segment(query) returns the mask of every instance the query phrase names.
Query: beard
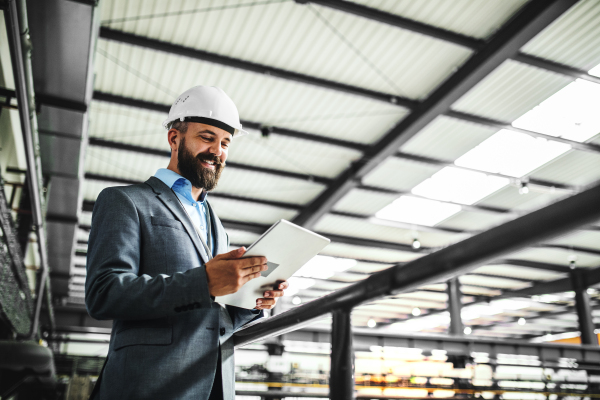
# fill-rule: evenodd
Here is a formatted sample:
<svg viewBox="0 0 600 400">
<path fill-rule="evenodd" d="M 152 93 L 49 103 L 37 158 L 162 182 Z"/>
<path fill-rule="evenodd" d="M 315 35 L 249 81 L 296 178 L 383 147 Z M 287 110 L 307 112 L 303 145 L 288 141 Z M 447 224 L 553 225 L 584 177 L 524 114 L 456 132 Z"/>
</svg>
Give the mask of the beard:
<svg viewBox="0 0 600 400">
<path fill-rule="evenodd" d="M 182 137 L 180 149 L 178 153 L 178 168 L 181 176 L 189 180 L 194 187 L 198 188 L 202 188 L 207 191 L 211 191 L 216 187 L 224 166 L 224 164 L 219 157 L 209 153 L 201 153 L 195 156 L 189 151 L 185 143 L 185 138 Z M 209 162 L 214 162 L 214 169 L 204 168 L 201 163 L 202 161 Z"/>
</svg>

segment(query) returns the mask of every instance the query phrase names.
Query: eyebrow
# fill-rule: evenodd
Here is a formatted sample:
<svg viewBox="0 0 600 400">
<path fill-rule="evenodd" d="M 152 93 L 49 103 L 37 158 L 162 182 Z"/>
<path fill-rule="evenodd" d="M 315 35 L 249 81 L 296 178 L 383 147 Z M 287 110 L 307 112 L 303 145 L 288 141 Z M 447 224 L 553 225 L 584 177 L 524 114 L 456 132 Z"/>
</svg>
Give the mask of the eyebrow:
<svg viewBox="0 0 600 400">
<path fill-rule="evenodd" d="M 197 134 L 208 133 L 213 135 L 214 136 L 219 136 L 216 133 L 211 130 L 207 129 L 197 132 Z M 229 144 L 231 141 L 231 139 L 229 137 L 225 137 L 224 140 L 226 140 Z"/>
</svg>

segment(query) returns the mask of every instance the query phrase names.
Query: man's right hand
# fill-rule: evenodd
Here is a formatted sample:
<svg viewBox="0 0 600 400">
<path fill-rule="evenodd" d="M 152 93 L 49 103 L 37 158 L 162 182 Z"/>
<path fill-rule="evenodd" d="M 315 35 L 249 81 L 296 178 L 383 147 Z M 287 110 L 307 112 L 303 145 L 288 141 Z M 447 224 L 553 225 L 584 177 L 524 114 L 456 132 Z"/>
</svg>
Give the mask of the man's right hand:
<svg viewBox="0 0 600 400">
<path fill-rule="evenodd" d="M 252 279 L 259 277 L 261 272 L 268 269 L 266 257 L 255 257 L 241 258 L 246 251 L 244 247 L 222 254 L 218 255 L 205 264 L 209 290 L 211 296 L 215 297 L 235 293 L 247 282 Z"/>
</svg>

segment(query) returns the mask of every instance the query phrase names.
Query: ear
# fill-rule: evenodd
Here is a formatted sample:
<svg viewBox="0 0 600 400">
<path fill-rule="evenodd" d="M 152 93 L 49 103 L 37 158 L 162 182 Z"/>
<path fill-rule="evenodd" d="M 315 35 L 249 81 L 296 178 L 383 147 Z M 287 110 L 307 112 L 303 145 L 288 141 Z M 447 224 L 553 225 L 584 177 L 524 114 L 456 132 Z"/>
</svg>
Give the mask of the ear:
<svg viewBox="0 0 600 400">
<path fill-rule="evenodd" d="M 172 151 L 176 152 L 179 146 L 180 141 L 181 137 L 182 134 L 176 129 L 171 128 L 168 132 L 168 142 L 170 147 Z"/>
</svg>

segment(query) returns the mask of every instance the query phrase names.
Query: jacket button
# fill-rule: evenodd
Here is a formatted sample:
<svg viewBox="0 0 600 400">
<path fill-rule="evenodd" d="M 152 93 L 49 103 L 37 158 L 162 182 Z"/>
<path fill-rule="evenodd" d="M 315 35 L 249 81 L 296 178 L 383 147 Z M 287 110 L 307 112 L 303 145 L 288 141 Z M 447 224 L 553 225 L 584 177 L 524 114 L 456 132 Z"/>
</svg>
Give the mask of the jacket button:
<svg viewBox="0 0 600 400">
<path fill-rule="evenodd" d="M 223 327 L 221 327 L 220 330 L 220 335 L 222 336 L 226 333 L 226 329 Z"/>
</svg>

